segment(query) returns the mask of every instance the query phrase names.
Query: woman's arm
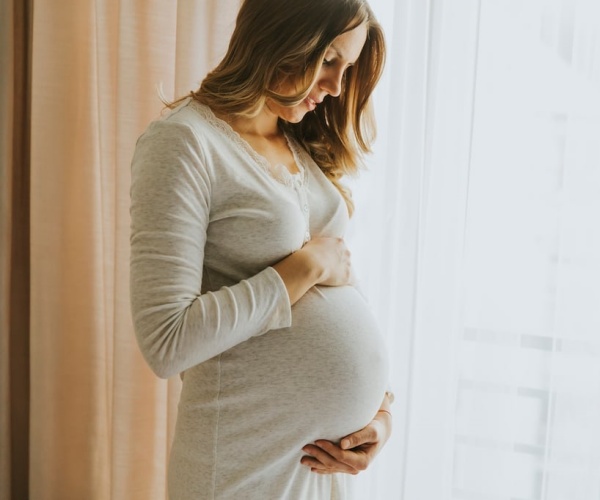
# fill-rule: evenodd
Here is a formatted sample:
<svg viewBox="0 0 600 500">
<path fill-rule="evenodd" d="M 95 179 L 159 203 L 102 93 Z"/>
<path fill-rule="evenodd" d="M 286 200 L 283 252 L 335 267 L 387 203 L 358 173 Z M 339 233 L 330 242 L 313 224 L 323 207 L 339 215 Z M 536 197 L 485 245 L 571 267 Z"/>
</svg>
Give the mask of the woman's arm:
<svg viewBox="0 0 600 500">
<path fill-rule="evenodd" d="M 201 293 L 204 254 L 210 211 L 212 173 L 192 129 L 186 125 L 164 121 L 154 123 L 138 141 L 132 164 L 131 207 L 131 245 L 130 288 L 132 313 L 137 340 L 145 359 L 158 376 L 167 378 L 209 359 L 254 336 L 291 325 L 291 305 L 316 283 L 335 284 L 343 282 L 344 262 L 349 261 L 343 241 L 330 238 L 316 239 L 297 252 L 252 277 L 214 292 Z"/>
<path fill-rule="evenodd" d="M 350 284 L 352 277 L 350 254 L 342 238 L 326 238 L 320 237 L 311 240 L 300 250 L 292 254 L 273 266 L 280 276 L 286 287 L 291 304 L 295 303 L 313 286 L 317 284 L 328 286 L 338 286 Z"/>
<path fill-rule="evenodd" d="M 137 340 L 145 359 L 158 376 L 167 378 L 198 364 L 252 337 L 273 329 L 287 327 L 291 324 L 290 304 L 285 284 L 275 270 L 270 267 L 247 279 L 214 292 L 202 293 L 204 251 L 210 214 L 211 182 L 212 173 L 193 131 L 189 126 L 167 121 L 155 122 L 138 141 L 132 164 L 131 207 L 131 245 L 130 288 L 132 313 Z"/>
</svg>

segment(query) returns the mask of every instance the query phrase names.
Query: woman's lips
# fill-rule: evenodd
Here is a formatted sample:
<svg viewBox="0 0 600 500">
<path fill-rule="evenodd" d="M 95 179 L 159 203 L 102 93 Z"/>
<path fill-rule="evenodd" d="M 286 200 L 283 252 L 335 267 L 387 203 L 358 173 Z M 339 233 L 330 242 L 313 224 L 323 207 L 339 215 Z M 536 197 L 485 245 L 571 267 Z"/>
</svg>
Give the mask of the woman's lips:
<svg viewBox="0 0 600 500">
<path fill-rule="evenodd" d="M 305 100 L 310 110 L 311 111 L 315 109 L 318 103 L 311 98 L 309 97 L 308 96 Z"/>
</svg>

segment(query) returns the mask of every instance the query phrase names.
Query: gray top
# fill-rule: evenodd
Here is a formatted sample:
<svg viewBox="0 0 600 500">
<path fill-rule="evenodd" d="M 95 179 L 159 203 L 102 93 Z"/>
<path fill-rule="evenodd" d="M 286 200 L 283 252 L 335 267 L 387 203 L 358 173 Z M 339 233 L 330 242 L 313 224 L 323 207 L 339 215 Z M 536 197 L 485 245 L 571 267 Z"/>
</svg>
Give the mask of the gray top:
<svg viewBox="0 0 600 500">
<path fill-rule="evenodd" d="M 268 499 L 273 498 L 345 498 L 345 475 L 319 476 L 300 464 L 302 446 L 317 439 L 336 440 L 365 426 L 373 418 L 385 394 L 387 375 L 386 353 L 377 326 L 362 296 L 352 287 L 314 287 L 292 307 L 280 275 L 270 266 L 297 250 L 313 235 L 343 237 L 348 221 L 344 200 L 307 153 L 291 140 L 287 140 L 301 173 L 291 175 L 284 166 L 274 170 L 228 124 L 215 117 L 210 109 L 190 99 L 164 118 L 151 124 L 138 141 L 132 164 L 131 303 L 138 344 L 150 366 L 161 378 L 185 372 L 169 469 L 170 500 L 214 498 Z"/>
</svg>

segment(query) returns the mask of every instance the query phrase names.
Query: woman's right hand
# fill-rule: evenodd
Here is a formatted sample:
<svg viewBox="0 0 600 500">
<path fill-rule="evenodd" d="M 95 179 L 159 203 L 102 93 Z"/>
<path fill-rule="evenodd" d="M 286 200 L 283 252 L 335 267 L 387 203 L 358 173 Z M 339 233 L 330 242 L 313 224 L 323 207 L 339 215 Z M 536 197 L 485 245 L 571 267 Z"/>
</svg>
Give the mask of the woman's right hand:
<svg viewBox="0 0 600 500">
<path fill-rule="evenodd" d="M 299 250 L 272 266 L 279 274 L 287 289 L 291 304 L 297 302 L 313 285 L 338 286 L 349 285 L 353 281 L 350 254 L 342 238 L 318 237 L 309 241 Z"/>
<path fill-rule="evenodd" d="M 305 244 L 301 251 L 306 253 L 312 266 L 320 270 L 320 275 L 316 284 L 328 286 L 341 286 L 350 284 L 352 279 L 351 254 L 342 238 L 323 237 L 319 237 L 311 240 Z"/>
</svg>

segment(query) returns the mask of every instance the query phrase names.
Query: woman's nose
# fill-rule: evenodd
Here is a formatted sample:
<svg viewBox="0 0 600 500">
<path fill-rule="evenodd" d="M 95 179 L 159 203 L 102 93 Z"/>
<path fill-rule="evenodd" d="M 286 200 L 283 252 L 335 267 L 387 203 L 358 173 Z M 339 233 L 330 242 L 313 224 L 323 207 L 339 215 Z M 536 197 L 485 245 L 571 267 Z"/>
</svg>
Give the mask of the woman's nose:
<svg viewBox="0 0 600 500">
<path fill-rule="evenodd" d="M 343 75 L 344 77 L 344 72 L 340 70 L 330 72 L 326 77 L 321 80 L 320 85 L 321 89 L 325 91 L 333 97 L 337 97 L 341 94 Z"/>
</svg>

